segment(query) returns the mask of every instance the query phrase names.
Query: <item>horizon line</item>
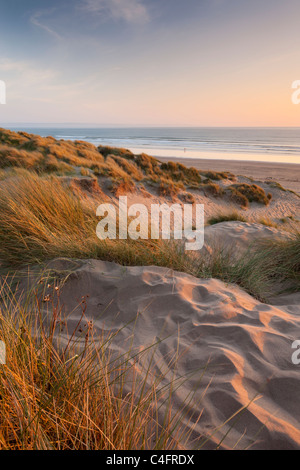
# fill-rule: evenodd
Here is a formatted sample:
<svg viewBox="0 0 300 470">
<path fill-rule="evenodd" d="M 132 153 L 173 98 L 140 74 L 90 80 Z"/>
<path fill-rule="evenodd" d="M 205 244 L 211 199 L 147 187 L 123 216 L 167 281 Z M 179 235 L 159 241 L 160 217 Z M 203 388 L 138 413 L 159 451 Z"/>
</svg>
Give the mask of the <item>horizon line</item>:
<svg viewBox="0 0 300 470">
<path fill-rule="evenodd" d="M 300 129 L 300 126 L 258 126 L 237 126 L 233 125 L 229 126 L 219 126 L 205 125 L 177 126 L 161 125 L 157 126 L 137 125 L 107 124 L 84 123 L 76 122 L 65 123 L 53 122 L 45 123 L 47 122 L 39 123 L 34 122 L 30 123 L 15 122 L 17 123 L 0 123 L 0 127 L 8 126 L 11 127 L 38 127 L 57 127 L 66 128 L 74 126 L 79 126 L 83 128 L 88 128 L 92 127 L 99 128 L 125 128 L 129 129 L 131 128 L 150 129 L 165 128 L 174 129 L 195 128 L 193 129 L 202 128 L 220 128 L 227 129 L 231 128 L 250 129 L 274 129 L 278 128 L 295 129 Z"/>
</svg>

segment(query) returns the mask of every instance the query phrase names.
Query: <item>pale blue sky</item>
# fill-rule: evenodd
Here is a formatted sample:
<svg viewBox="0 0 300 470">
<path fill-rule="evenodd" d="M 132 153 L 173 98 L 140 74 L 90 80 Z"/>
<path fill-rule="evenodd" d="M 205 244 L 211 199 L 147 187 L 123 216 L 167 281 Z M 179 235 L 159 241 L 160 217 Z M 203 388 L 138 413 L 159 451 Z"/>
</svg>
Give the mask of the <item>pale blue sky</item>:
<svg viewBox="0 0 300 470">
<path fill-rule="evenodd" d="M 157 0 L 7 0 L 0 0 L 0 80 L 5 80 L 7 87 L 7 105 L 0 105 L 0 123 L 90 123 L 103 125 L 145 126 L 300 125 L 300 107 L 291 104 L 291 83 L 300 78 L 300 0 Z"/>
</svg>

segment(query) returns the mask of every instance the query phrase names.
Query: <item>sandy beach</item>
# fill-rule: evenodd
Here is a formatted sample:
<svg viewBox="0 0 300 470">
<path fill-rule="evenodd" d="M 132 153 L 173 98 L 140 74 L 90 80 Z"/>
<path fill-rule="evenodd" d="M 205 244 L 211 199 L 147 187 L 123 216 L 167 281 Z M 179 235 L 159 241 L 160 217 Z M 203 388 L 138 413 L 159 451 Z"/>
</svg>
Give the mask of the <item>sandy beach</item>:
<svg viewBox="0 0 300 470">
<path fill-rule="evenodd" d="M 205 159 L 188 158 L 184 159 L 173 157 L 159 157 L 158 159 L 163 162 L 172 161 L 183 164 L 190 167 L 194 167 L 198 169 L 220 171 L 229 171 L 237 175 L 247 176 L 259 181 L 272 180 L 279 182 L 284 187 L 293 191 L 300 192 L 300 164 L 286 163 L 273 163 L 253 161 L 248 161 Z"/>
</svg>

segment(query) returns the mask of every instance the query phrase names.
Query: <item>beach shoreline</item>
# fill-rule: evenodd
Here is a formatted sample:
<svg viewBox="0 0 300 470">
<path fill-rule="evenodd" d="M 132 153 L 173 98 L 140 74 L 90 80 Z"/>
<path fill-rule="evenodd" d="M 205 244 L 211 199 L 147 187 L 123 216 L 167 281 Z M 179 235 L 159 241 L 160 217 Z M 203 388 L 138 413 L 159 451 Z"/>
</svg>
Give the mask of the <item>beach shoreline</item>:
<svg viewBox="0 0 300 470">
<path fill-rule="evenodd" d="M 279 182 L 284 188 L 300 193 L 300 164 L 290 163 L 277 163 L 254 161 L 231 160 L 192 158 L 164 157 L 155 157 L 162 162 L 172 161 L 176 163 L 184 164 L 185 166 L 192 167 L 203 170 L 224 171 L 229 171 L 237 175 L 240 175 L 252 178 L 255 180 L 263 181 L 267 180 Z"/>
</svg>

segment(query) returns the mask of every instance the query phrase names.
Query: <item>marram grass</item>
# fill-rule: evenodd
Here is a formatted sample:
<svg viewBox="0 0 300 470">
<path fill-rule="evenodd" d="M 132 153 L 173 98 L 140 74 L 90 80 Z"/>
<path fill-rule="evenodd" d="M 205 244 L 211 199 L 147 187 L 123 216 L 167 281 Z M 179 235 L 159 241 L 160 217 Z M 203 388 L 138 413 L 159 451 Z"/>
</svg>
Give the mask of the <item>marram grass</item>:
<svg viewBox="0 0 300 470">
<path fill-rule="evenodd" d="M 176 371 L 179 354 L 177 349 L 171 357 L 162 357 L 159 362 L 154 362 L 154 353 L 158 343 L 146 346 L 137 352 L 131 348 L 113 358 L 109 349 L 119 331 L 96 335 L 93 322 L 85 317 L 86 301 L 84 296 L 80 305 L 82 313 L 73 331 L 66 331 L 70 312 L 63 312 L 59 301 L 61 285 L 52 279 L 53 295 L 46 312 L 42 305 L 43 296 L 37 287 L 32 289 L 27 299 L 18 300 L 7 279 L 2 282 L 0 293 L 1 298 L 0 317 L 0 338 L 6 345 L 6 362 L 0 366 L 0 450 L 177 450 L 190 448 L 192 442 L 195 450 L 203 448 L 208 443 L 218 449 L 233 428 L 234 419 L 243 413 L 256 397 L 238 410 L 222 424 L 208 434 L 204 432 L 196 440 L 194 433 L 201 417 L 201 397 L 197 407 L 199 412 L 192 411 L 191 404 L 195 404 L 194 392 L 189 392 L 178 409 L 173 409 L 174 395 L 189 377 L 179 376 Z M 188 374 L 197 374 L 199 385 L 210 364 L 204 364 L 201 368 Z M 42 281 L 49 288 L 47 274 Z"/>
<path fill-rule="evenodd" d="M 153 345 L 138 354 L 130 351 L 115 358 L 110 357 L 109 347 L 117 333 L 108 333 L 97 338 L 93 330 L 93 324 L 85 318 L 85 303 L 83 299 L 81 321 L 86 324 L 83 330 L 77 325 L 74 331 L 69 331 L 64 343 L 59 341 L 59 331 L 68 323 L 59 305 L 59 286 L 52 286 L 58 298 L 49 305 L 47 319 L 43 315 L 40 301 L 36 292 L 36 302 L 21 302 L 17 300 L 8 283 L 3 282 L 0 294 L 2 299 L 0 311 L 0 338 L 6 345 L 6 364 L 0 365 L 0 450 L 84 450 L 183 449 L 199 417 L 194 417 L 190 427 L 182 426 L 181 419 L 188 414 L 188 400 L 179 411 L 172 412 L 171 401 L 172 391 L 180 385 L 176 379 L 167 386 L 163 372 L 154 376 L 152 370 Z M 143 377 L 139 373 L 146 352 L 150 357 Z M 176 367 L 176 358 L 167 362 L 168 372 Z M 167 412 L 159 420 L 159 408 L 165 403 Z"/>
<path fill-rule="evenodd" d="M 96 216 L 96 207 L 101 201 L 101 193 L 87 199 L 74 194 L 64 181 L 54 176 L 41 176 L 22 170 L 0 182 L 0 258 L 3 264 L 13 269 L 25 264 L 39 263 L 58 257 L 89 259 L 94 258 L 118 263 L 124 265 L 137 265 L 142 266 L 157 265 L 188 273 L 201 278 L 215 277 L 226 282 L 235 283 L 260 300 L 265 301 L 277 290 L 279 283 L 294 290 L 299 290 L 300 240 L 299 234 L 284 242 L 268 242 L 250 247 L 248 251 L 239 257 L 233 255 L 227 250 L 216 248 L 211 255 L 185 252 L 182 245 L 174 241 L 160 240 L 99 240 L 96 235 L 96 227 L 99 220 Z"/>
</svg>

